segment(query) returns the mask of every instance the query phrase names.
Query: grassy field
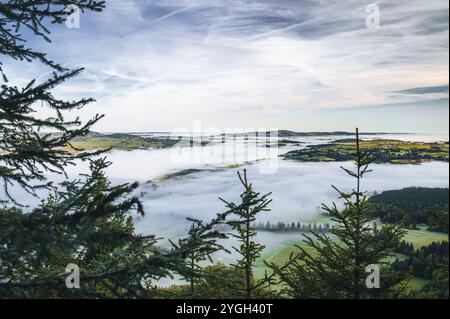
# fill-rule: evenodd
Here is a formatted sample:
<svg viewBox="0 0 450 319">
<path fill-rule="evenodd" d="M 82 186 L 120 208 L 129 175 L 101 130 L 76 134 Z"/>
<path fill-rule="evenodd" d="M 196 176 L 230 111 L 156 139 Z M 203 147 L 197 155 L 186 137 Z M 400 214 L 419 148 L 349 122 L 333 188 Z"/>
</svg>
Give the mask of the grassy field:
<svg viewBox="0 0 450 319">
<path fill-rule="evenodd" d="M 126 134 L 113 134 L 107 135 L 96 133 L 92 133 L 92 134 L 78 140 L 72 141 L 71 144 L 76 148 L 84 150 L 103 150 L 107 149 L 126 150 L 160 148 L 173 146 L 178 141 L 166 139 L 152 138 L 147 138 Z"/>
<path fill-rule="evenodd" d="M 449 143 L 433 143 L 411 142 L 392 140 L 363 140 L 360 145 L 362 149 L 371 152 L 374 157 L 376 163 L 409 164 L 416 164 L 433 160 L 442 161 L 449 161 Z M 355 143 L 355 139 L 345 139 L 343 140 L 338 140 L 328 144 L 312 145 L 300 150 L 295 150 L 282 155 L 283 159 L 313 162 L 348 161 L 354 159 Z"/>
<path fill-rule="evenodd" d="M 430 244 L 433 242 L 437 242 L 448 241 L 448 235 L 444 233 L 432 232 L 422 229 L 420 230 L 408 230 L 407 234 L 404 238 L 404 240 L 413 244 L 416 249 L 418 249 L 422 247 Z M 315 252 L 302 241 L 300 239 L 298 243 L 293 243 L 280 250 L 277 252 L 265 255 L 265 259 L 270 262 L 273 262 L 279 265 L 283 264 L 289 257 L 291 253 L 297 253 L 301 250 L 295 246 L 300 246 L 306 249 L 307 252 L 313 255 Z M 407 257 L 400 254 L 397 254 L 389 259 L 393 262 L 396 258 L 401 260 Z"/>
<path fill-rule="evenodd" d="M 299 246 L 306 250 L 305 251 L 313 256 L 317 255 L 316 254 L 316 251 L 310 247 L 308 246 L 303 242 L 299 242 L 298 244 L 288 246 L 284 248 L 277 253 L 272 255 L 267 261 L 272 262 L 278 265 L 282 265 L 288 260 L 290 255 L 292 254 L 296 254 L 300 252 L 300 249 L 296 246 Z M 405 255 L 399 254 L 395 254 L 395 255 L 391 257 L 386 261 L 392 262 L 396 260 L 404 260 L 407 258 Z"/>
<path fill-rule="evenodd" d="M 255 276 L 258 278 L 263 278 L 265 271 L 268 271 L 262 260 L 265 260 L 270 263 L 274 263 L 281 266 L 288 260 L 291 254 L 296 254 L 300 252 L 300 250 L 297 246 L 304 248 L 308 253 L 313 256 L 317 253 L 313 249 L 306 245 L 303 241 L 300 240 L 296 242 L 286 243 L 286 246 L 277 251 L 273 250 L 265 253 L 257 264 L 255 271 Z M 418 230 L 408 230 L 404 240 L 413 244 L 416 250 L 433 242 L 437 242 L 448 241 L 448 235 L 444 233 L 433 232 L 427 231 L 425 227 Z M 417 277 L 410 280 L 408 287 L 413 290 L 419 290 L 429 281 Z M 407 258 L 405 255 L 400 254 L 395 254 L 386 261 L 393 262 L 396 260 L 403 260 Z"/>
<path fill-rule="evenodd" d="M 448 234 L 436 232 L 432 232 L 428 231 L 423 227 L 419 230 L 408 230 L 406 235 L 404 238 L 404 240 L 413 244 L 416 249 L 418 249 L 424 246 L 426 246 L 432 243 L 433 242 L 439 242 L 448 241 Z"/>
<path fill-rule="evenodd" d="M 127 139 L 127 140 L 107 138 L 93 138 L 85 141 L 73 142 L 72 145 L 77 148 L 87 150 L 102 150 L 111 148 L 123 150 L 129 150 L 141 148 L 156 148 L 159 146 L 156 144 L 143 141 L 136 139 Z"/>
<path fill-rule="evenodd" d="M 428 231 L 426 225 L 420 225 L 417 230 L 407 230 L 404 240 L 408 242 L 413 244 L 416 249 L 420 249 L 421 247 L 426 246 L 434 242 L 444 242 L 449 240 L 449 235 L 445 233 Z M 319 224 L 323 224 L 327 223 L 332 224 L 334 223 L 330 217 L 326 215 L 321 214 L 313 220 L 311 222 Z M 382 227 L 382 224 L 378 223 L 377 224 Z"/>
<path fill-rule="evenodd" d="M 419 290 L 425 286 L 429 281 L 428 280 L 416 277 L 414 277 L 414 278 L 410 280 L 408 284 L 408 288 L 412 290 Z"/>
</svg>

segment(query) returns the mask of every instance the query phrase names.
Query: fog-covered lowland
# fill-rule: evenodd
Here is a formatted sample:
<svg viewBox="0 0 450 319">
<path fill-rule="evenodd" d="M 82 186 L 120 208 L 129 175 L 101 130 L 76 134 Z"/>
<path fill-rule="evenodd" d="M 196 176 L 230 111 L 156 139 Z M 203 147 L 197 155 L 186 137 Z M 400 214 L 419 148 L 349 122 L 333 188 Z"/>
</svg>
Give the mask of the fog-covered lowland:
<svg viewBox="0 0 450 319">
<path fill-rule="evenodd" d="M 247 169 L 249 180 L 253 183 L 256 190 L 262 193 L 272 192 L 271 212 L 262 213 L 259 222 L 308 223 L 321 222 L 321 204 L 339 203 L 336 194 L 331 185 L 347 190 L 354 186 L 354 180 L 341 170 L 339 166 L 352 167 L 352 162 L 307 162 L 283 160 L 279 155 L 314 144 L 330 143 L 335 140 L 349 136 L 334 136 L 283 137 L 273 140 L 256 143 L 251 139 L 226 140 L 225 143 L 216 142 L 203 146 L 196 144 L 192 147 L 180 146 L 158 149 L 115 150 L 105 154 L 111 163 L 106 173 L 114 185 L 138 181 L 141 186 L 135 191 L 145 206 L 145 217 L 135 217 L 136 232 L 143 234 L 153 234 L 163 239 L 158 243 L 163 247 L 169 246 L 168 238 L 175 240 L 186 235 L 188 224 L 185 217 L 192 217 L 208 221 L 225 210 L 224 205 L 219 199 L 238 201 L 242 190 L 236 172 Z M 449 167 L 448 162 L 431 161 L 419 165 L 403 164 L 372 164 L 373 171 L 363 181 L 363 188 L 370 193 L 413 186 L 436 187 L 449 187 Z M 259 231 L 257 237 L 258 241 L 266 246 L 262 258 L 269 258 L 284 248 L 301 240 L 300 233 L 279 233 Z M 391 134 L 361 136 L 365 139 L 391 139 L 424 142 L 448 142 L 448 135 Z M 77 162 L 75 166 L 70 166 L 67 171 L 69 179 L 81 178 L 78 175 L 88 171 L 88 162 Z M 39 199 L 31 197 L 19 189 L 13 189 L 12 194 L 22 203 L 28 203 L 30 209 L 39 203 Z M 218 262 L 234 262 L 236 255 L 219 252 L 214 257 Z M 162 133 L 142 133 L 141 136 L 169 137 Z M 231 238 L 223 243 L 229 248 L 237 243 Z M 63 176 L 50 175 L 50 180 L 63 181 Z M 174 281 L 160 281 L 159 285 L 171 285 Z"/>
<path fill-rule="evenodd" d="M 245 168 L 256 189 L 262 193 L 273 192 L 272 211 L 262 215 L 261 222 L 309 222 L 320 216 L 320 203 L 330 203 L 337 200 L 336 192 L 332 189 L 331 184 L 347 189 L 353 186 L 353 180 L 340 169 L 340 165 L 348 166 L 352 163 L 308 163 L 282 160 L 277 155 L 313 144 L 326 143 L 343 137 L 337 136 L 316 136 L 312 137 L 289 137 L 290 144 L 278 147 L 267 147 L 263 144 L 257 145 L 250 140 L 228 141 L 207 146 L 177 147 L 165 149 L 121 151 L 112 151 L 106 155 L 112 164 L 106 172 L 114 184 L 138 181 L 141 185 L 137 191 L 145 206 L 146 216 L 135 221 L 138 232 L 172 238 L 184 235 L 186 227 L 185 217 L 192 217 L 208 220 L 224 210 L 223 203 L 217 198 L 221 197 L 227 200 L 238 200 L 241 189 L 236 172 Z M 419 165 L 395 165 L 387 164 L 373 165 L 373 171 L 363 182 L 363 186 L 369 193 L 412 186 L 448 187 L 449 167 L 447 162 L 430 162 Z M 448 141 L 448 135 L 391 134 L 363 136 L 364 139 L 392 139 L 433 142 L 438 141 Z M 271 246 L 291 239 L 298 235 L 269 234 L 270 240 L 260 239 Z M 68 169 L 69 178 L 76 178 L 78 174 L 87 171 L 87 163 L 80 162 Z M 17 190 L 14 195 L 32 206 L 36 205 L 38 201 Z M 61 180 L 62 176 L 51 176 L 55 180 Z M 152 132 L 141 135 L 151 136 Z M 165 136 L 161 133 L 153 135 Z M 271 144 L 278 145 L 276 141 Z"/>
<path fill-rule="evenodd" d="M 212 218 L 214 214 L 223 211 L 223 205 L 218 199 L 218 195 L 228 200 L 238 200 L 241 189 L 236 174 L 237 168 L 214 171 L 207 171 L 174 178 L 160 184 L 146 184 L 141 187 L 142 196 L 148 215 L 137 223 L 138 229 L 143 232 L 164 232 L 170 234 L 182 226 L 174 221 L 180 221 L 187 216 L 204 219 Z M 268 175 L 259 174 L 257 165 L 245 165 L 240 168 L 247 168 L 249 177 L 257 190 L 263 193 L 272 192 L 274 201 L 271 205 L 272 211 L 265 214 L 264 220 L 274 222 L 310 221 L 320 213 L 319 207 L 321 203 L 329 203 L 336 199 L 336 192 L 331 188 L 332 184 L 348 190 L 353 186 L 354 181 L 343 173 L 339 165 L 350 166 L 350 163 L 305 163 L 280 161 L 277 173 Z M 373 165 L 374 172 L 368 176 L 363 185 L 370 192 L 401 188 L 409 186 L 435 186 L 444 187 L 448 186 L 449 167 L 447 163 L 434 162 L 420 165 Z"/>
</svg>

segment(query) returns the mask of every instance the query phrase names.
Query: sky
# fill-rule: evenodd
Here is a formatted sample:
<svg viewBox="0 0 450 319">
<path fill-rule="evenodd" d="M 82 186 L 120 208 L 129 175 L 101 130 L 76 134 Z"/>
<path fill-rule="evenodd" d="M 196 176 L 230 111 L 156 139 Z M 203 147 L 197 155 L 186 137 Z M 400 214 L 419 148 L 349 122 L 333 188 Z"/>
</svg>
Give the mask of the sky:
<svg viewBox="0 0 450 319">
<path fill-rule="evenodd" d="M 71 99 L 85 96 L 97 98 L 96 102 L 80 112 L 84 120 L 98 113 L 107 115 L 93 130 L 104 132 L 122 132 L 192 130 L 193 124 L 201 121 L 202 127 L 222 130 L 235 128 L 288 129 L 299 131 L 352 131 L 357 125 L 363 131 L 448 133 L 449 129 L 449 43 L 448 2 L 444 0 L 377 1 L 299 0 L 109 0 L 103 13 L 86 13 L 81 16 L 79 29 L 70 29 L 64 26 L 51 27 L 53 43 L 28 38 L 31 47 L 47 51 L 51 58 L 69 67 L 85 67 L 85 73 L 56 89 L 55 96 Z M 49 69 L 38 63 L 11 62 L 3 66 L 13 83 L 24 84 L 34 77 L 43 80 L 49 76 Z M 367 6 L 373 4 L 379 7 L 379 26 L 367 25 L 368 15 Z M 48 110 L 38 109 L 39 114 L 46 115 Z"/>
</svg>

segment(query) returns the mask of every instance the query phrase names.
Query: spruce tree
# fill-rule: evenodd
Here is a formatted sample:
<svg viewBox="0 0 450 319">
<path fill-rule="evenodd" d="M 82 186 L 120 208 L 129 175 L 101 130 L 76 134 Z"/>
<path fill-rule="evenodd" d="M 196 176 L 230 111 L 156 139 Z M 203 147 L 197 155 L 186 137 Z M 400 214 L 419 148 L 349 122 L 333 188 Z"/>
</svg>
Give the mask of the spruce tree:
<svg viewBox="0 0 450 319">
<path fill-rule="evenodd" d="M 34 196 L 38 189 L 50 188 L 51 184 L 46 179 L 45 172 L 64 174 L 66 166 L 74 163 L 75 158 L 86 158 L 89 154 L 81 153 L 71 147 L 70 142 L 73 138 L 86 135 L 90 129 L 102 116 L 98 115 L 83 124 L 78 118 L 72 120 L 65 120 L 65 113 L 80 109 L 95 100 L 88 98 L 72 101 L 66 101 L 55 98 L 51 91 L 57 86 L 82 72 L 81 68 L 70 70 L 51 60 L 45 53 L 34 50 L 27 46 L 27 39 L 22 35 L 28 33 L 38 39 L 49 42 L 50 31 L 46 25 L 48 22 L 54 25 L 63 24 L 71 12 L 66 9 L 68 5 L 77 6 L 80 10 L 101 11 L 104 7 L 104 1 L 81 0 L 35 1 L 9 0 L 0 2 L 0 71 L 3 83 L 0 90 L 0 178 L 3 183 L 3 191 L 5 198 L 0 198 L 0 202 L 7 203 L 14 202 L 14 198 L 10 195 L 10 187 L 16 184 Z M 43 82 L 32 80 L 23 88 L 8 85 L 9 81 L 3 61 L 7 58 L 20 61 L 25 64 L 37 61 L 53 70 L 53 75 Z M 41 118 L 35 112 L 37 107 L 47 107 L 55 112 L 53 117 Z"/>
<path fill-rule="evenodd" d="M 102 116 L 98 115 L 85 123 L 78 120 L 65 120 L 66 114 L 79 109 L 94 101 L 87 97 L 76 101 L 66 101 L 55 98 L 51 91 L 58 85 L 78 75 L 83 69 L 68 70 L 52 60 L 43 52 L 39 52 L 27 46 L 27 39 L 21 35 L 28 34 L 36 39 L 50 41 L 50 31 L 46 24 L 61 25 L 71 13 L 65 9 L 69 5 L 75 5 L 81 10 L 101 11 L 104 7 L 104 1 L 82 0 L 47 0 L 41 1 L 9 0 L 0 2 L 0 70 L 3 83 L 0 89 L 0 174 L 4 189 L 0 202 L 4 205 L 0 210 L 0 297 L 17 298 L 63 298 L 67 297 L 124 298 L 148 297 L 152 295 L 152 284 L 154 280 L 184 271 L 183 259 L 178 252 L 163 253 L 157 248 L 155 236 L 140 236 L 135 234 L 132 214 L 143 214 L 142 206 L 133 193 L 138 184 L 111 185 L 103 171 L 109 165 L 106 160 L 97 158 L 95 153 L 84 153 L 72 147 L 71 142 L 74 138 L 86 135 L 92 127 Z M 42 83 L 32 80 L 23 88 L 10 85 L 4 62 L 6 58 L 22 61 L 23 65 L 34 62 L 42 63 L 53 71 L 53 75 Z M 59 185 L 53 185 L 47 178 L 48 172 L 64 174 L 68 165 L 75 164 L 77 160 L 86 160 L 91 162 L 91 172 L 80 179 L 71 181 L 67 179 Z M 51 194 L 38 206 L 26 214 L 10 193 L 11 186 L 21 187 L 31 195 L 38 196 L 38 189 L 45 189 Z M 75 264 L 80 268 L 81 289 L 67 289 L 65 282 L 67 275 L 65 271 L 68 264 Z M 54 116 L 42 118 L 35 114 L 37 107 L 47 107 L 54 111 Z"/>
<path fill-rule="evenodd" d="M 349 193 L 340 190 L 333 186 L 343 201 L 344 209 L 339 209 L 335 203 L 331 207 L 323 204 L 323 209 L 335 223 L 334 227 L 329 230 L 330 235 L 313 233 L 312 235 L 305 235 L 304 245 L 298 245 L 299 255 L 291 256 L 290 267 L 281 268 L 273 263 L 267 265 L 272 268 L 282 284 L 286 287 L 284 293 L 295 298 L 377 298 L 398 296 L 404 287 L 405 281 L 405 274 L 393 270 L 389 263 L 389 259 L 400 245 L 405 232 L 397 225 L 385 225 L 376 232 L 370 227 L 371 221 L 369 214 L 372 208 L 366 194 L 361 188 L 361 183 L 366 174 L 370 172 L 369 166 L 374 160 L 371 154 L 361 149 L 358 129 L 356 135 L 355 162 L 355 171 L 342 167 L 342 169 L 355 180 L 356 187 Z M 380 288 L 369 289 L 366 285 L 366 280 L 369 274 L 365 269 L 371 265 L 377 265 L 380 270 Z"/>
<path fill-rule="evenodd" d="M 204 284 L 205 281 L 211 280 L 208 275 L 208 272 L 204 271 L 204 265 L 201 264 L 208 261 L 213 264 L 212 254 L 222 250 L 226 252 L 229 252 L 223 245 L 219 243 L 219 240 L 228 238 L 226 234 L 217 229 L 226 222 L 227 213 L 222 214 L 218 214 L 217 217 L 205 225 L 203 221 L 197 219 L 189 218 L 188 221 L 191 222 L 187 237 L 179 240 L 177 245 L 171 241 L 172 244 L 176 251 L 182 256 L 186 263 L 185 268 L 185 272 L 181 277 L 189 283 L 189 292 L 188 297 L 192 298 L 196 297 L 196 286 Z"/>
<path fill-rule="evenodd" d="M 138 184 L 111 185 L 102 171 L 110 164 L 102 158 L 91 162 L 91 173 L 84 176 L 84 180 L 64 181 L 41 205 L 25 215 L 18 208 L 0 209 L 0 257 L 2 261 L 0 265 L 0 297 L 17 298 L 67 298 L 71 297 L 84 298 L 132 298 L 152 296 L 151 284 L 153 280 L 169 276 L 171 272 L 183 271 L 181 257 L 178 253 L 163 254 L 157 247 L 155 236 L 141 236 L 135 234 L 132 213 L 143 214 L 142 206 L 137 198 L 131 195 Z M 65 284 L 66 276 L 65 269 L 68 264 L 75 264 L 80 268 L 81 289 L 68 289 Z"/>
<path fill-rule="evenodd" d="M 234 231 L 231 235 L 239 241 L 240 245 L 239 247 L 232 246 L 233 249 L 240 257 L 235 267 L 243 273 L 245 280 L 245 287 L 237 286 L 236 288 L 238 292 L 243 292 L 243 296 L 248 299 L 259 298 L 268 293 L 265 290 L 270 282 L 270 278 L 267 277 L 261 280 L 256 281 L 253 275 L 253 269 L 255 262 L 260 256 L 265 247 L 254 241 L 257 233 L 253 226 L 252 226 L 259 214 L 271 210 L 267 207 L 272 201 L 269 197 L 271 193 L 262 195 L 254 190 L 252 184 L 248 182 L 246 169 L 242 174 L 238 171 L 238 176 L 244 190 L 240 196 L 241 202 L 238 204 L 221 199 L 225 204 L 229 211 L 231 220 L 227 223 L 232 227 Z"/>
</svg>

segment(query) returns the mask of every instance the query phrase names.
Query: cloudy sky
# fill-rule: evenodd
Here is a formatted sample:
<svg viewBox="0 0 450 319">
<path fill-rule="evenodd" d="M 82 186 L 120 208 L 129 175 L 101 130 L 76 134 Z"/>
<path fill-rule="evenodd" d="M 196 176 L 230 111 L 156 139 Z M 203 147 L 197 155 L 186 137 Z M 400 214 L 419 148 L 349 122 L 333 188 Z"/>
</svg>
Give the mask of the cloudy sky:
<svg viewBox="0 0 450 319">
<path fill-rule="evenodd" d="M 372 1 L 352 0 L 128 0 L 108 0 L 104 13 L 82 14 L 80 29 L 53 28 L 53 45 L 36 40 L 31 44 L 36 48 L 48 50 L 51 57 L 68 66 L 84 66 L 86 70 L 83 75 L 59 88 L 55 94 L 66 97 L 93 96 L 99 101 L 82 112 L 85 118 L 97 113 L 105 113 L 106 117 L 95 129 L 99 131 L 170 131 L 177 128 L 192 129 L 193 122 L 200 120 L 205 128 L 277 128 L 303 131 L 320 130 L 352 130 L 356 125 L 365 131 L 415 132 L 448 132 L 449 95 L 448 80 L 449 43 L 448 2 L 444 0 L 376 1 L 380 11 L 380 28 L 367 28 L 367 7 Z M 5 70 L 19 83 L 33 77 L 45 78 L 47 69 L 36 64 L 12 63 Z"/>
</svg>

